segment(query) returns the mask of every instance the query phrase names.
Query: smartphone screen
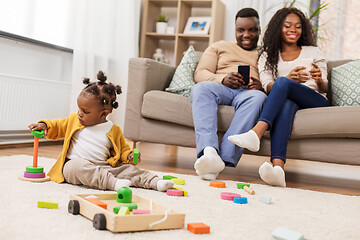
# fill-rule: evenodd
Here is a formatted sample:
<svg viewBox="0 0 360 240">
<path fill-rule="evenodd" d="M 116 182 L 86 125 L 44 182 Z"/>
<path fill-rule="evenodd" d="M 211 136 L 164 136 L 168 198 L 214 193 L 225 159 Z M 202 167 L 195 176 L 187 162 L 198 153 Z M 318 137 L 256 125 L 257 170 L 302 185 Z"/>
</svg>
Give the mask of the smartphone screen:
<svg viewBox="0 0 360 240">
<path fill-rule="evenodd" d="M 249 84 L 250 74 L 250 66 L 248 65 L 238 65 L 238 73 L 240 73 L 243 77 L 243 79 L 245 83 L 244 85 L 248 85 Z"/>
</svg>

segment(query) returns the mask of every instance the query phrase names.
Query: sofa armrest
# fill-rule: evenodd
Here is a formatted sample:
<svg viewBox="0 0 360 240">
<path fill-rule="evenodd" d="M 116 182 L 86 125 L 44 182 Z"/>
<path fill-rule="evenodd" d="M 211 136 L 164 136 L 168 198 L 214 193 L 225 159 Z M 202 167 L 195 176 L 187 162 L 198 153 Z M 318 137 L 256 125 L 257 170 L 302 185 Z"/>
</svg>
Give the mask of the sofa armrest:
<svg viewBox="0 0 360 240">
<path fill-rule="evenodd" d="M 128 139 L 135 141 L 141 140 L 140 135 L 141 108 L 143 100 L 143 95 L 150 90 L 163 90 L 168 87 L 175 71 L 175 67 L 146 58 L 131 58 L 129 61 L 128 86 L 127 92 L 126 107 L 124 131 L 124 136 Z"/>
</svg>

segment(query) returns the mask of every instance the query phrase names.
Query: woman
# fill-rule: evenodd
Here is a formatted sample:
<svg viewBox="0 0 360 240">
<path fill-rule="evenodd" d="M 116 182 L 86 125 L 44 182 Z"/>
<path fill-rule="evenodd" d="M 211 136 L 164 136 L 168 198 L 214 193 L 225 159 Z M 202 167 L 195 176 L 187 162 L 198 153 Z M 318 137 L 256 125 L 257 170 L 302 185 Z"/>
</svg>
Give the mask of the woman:
<svg viewBox="0 0 360 240">
<path fill-rule="evenodd" d="M 317 47 L 312 27 L 309 21 L 301 11 L 295 8 L 284 8 L 277 11 L 270 21 L 263 40 L 263 44 L 260 50 L 259 64 L 260 80 L 268 96 L 259 119 L 253 129 L 243 134 L 229 136 L 228 139 L 237 145 L 255 152 L 259 150 L 260 144 L 260 140 L 266 130 L 270 129 L 271 143 L 271 161 L 273 166 L 266 162 L 259 168 L 260 178 L 271 185 L 286 187 L 284 168 L 286 160 L 287 143 L 290 138 L 292 129 L 293 119 L 297 110 L 306 108 L 325 107 L 330 105 L 326 97 L 326 93 L 328 87 L 326 61 Z"/>
</svg>

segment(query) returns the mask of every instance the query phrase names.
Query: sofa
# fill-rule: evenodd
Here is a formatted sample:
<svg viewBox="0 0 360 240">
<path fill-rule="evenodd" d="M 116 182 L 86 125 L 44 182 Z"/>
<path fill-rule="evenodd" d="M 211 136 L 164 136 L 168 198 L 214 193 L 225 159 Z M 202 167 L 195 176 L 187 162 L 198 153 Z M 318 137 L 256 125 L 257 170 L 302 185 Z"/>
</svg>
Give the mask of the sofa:
<svg viewBox="0 0 360 240">
<path fill-rule="evenodd" d="M 168 87 L 176 68 L 150 59 L 142 58 L 131 58 L 129 62 L 128 84 L 124 134 L 126 138 L 135 142 L 141 141 L 188 147 L 196 147 L 195 135 L 192 114 L 192 108 L 190 98 L 163 91 Z M 330 106 L 332 107 L 299 110 L 295 115 L 292 135 L 288 145 L 287 157 L 292 159 L 303 160 L 313 163 L 321 163 L 336 164 L 333 166 L 354 166 L 358 170 L 360 183 L 360 106 Z M 230 124 L 234 114 L 233 106 L 218 106 L 218 134 L 220 139 Z M 246 153 L 264 156 L 270 156 L 270 141 L 268 133 L 261 139 L 261 150 L 256 153 L 245 151 Z M 331 97 L 331 69 L 347 62 L 347 60 L 328 62 L 330 94 L 327 95 Z M 239 165 L 243 164 L 240 159 Z M 325 166 L 320 164 L 319 168 Z"/>
</svg>

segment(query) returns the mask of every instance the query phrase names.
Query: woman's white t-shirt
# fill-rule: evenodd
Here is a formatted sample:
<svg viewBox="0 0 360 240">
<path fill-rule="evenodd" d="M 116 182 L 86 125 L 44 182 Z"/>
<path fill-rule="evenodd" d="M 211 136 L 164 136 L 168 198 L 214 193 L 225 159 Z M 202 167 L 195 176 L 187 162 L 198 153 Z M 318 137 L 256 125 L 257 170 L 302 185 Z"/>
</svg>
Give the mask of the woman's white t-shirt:
<svg viewBox="0 0 360 240">
<path fill-rule="evenodd" d="M 311 68 L 311 63 L 315 63 L 320 69 L 322 73 L 323 82 L 327 82 L 327 70 L 326 59 L 322 54 L 319 48 L 314 46 L 302 46 L 301 52 L 297 58 L 291 61 L 283 61 L 279 52 L 278 73 L 275 79 L 270 70 L 265 70 L 265 66 L 266 58 L 267 54 L 265 52 L 260 56 L 258 64 L 258 68 L 259 72 L 260 80 L 265 91 L 267 91 L 267 85 L 272 82 L 274 82 L 276 78 L 281 77 L 285 77 L 295 68 L 299 66 L 304 66 L 308 68 L 302 71 L 309 71 Z M 310 79 L 303 83 L 301 83 L 305 85 L 318 92 L 318 87 L 314 79 Z M 325 96 L 327 94 L 320 93 Z"/>
</svg>

